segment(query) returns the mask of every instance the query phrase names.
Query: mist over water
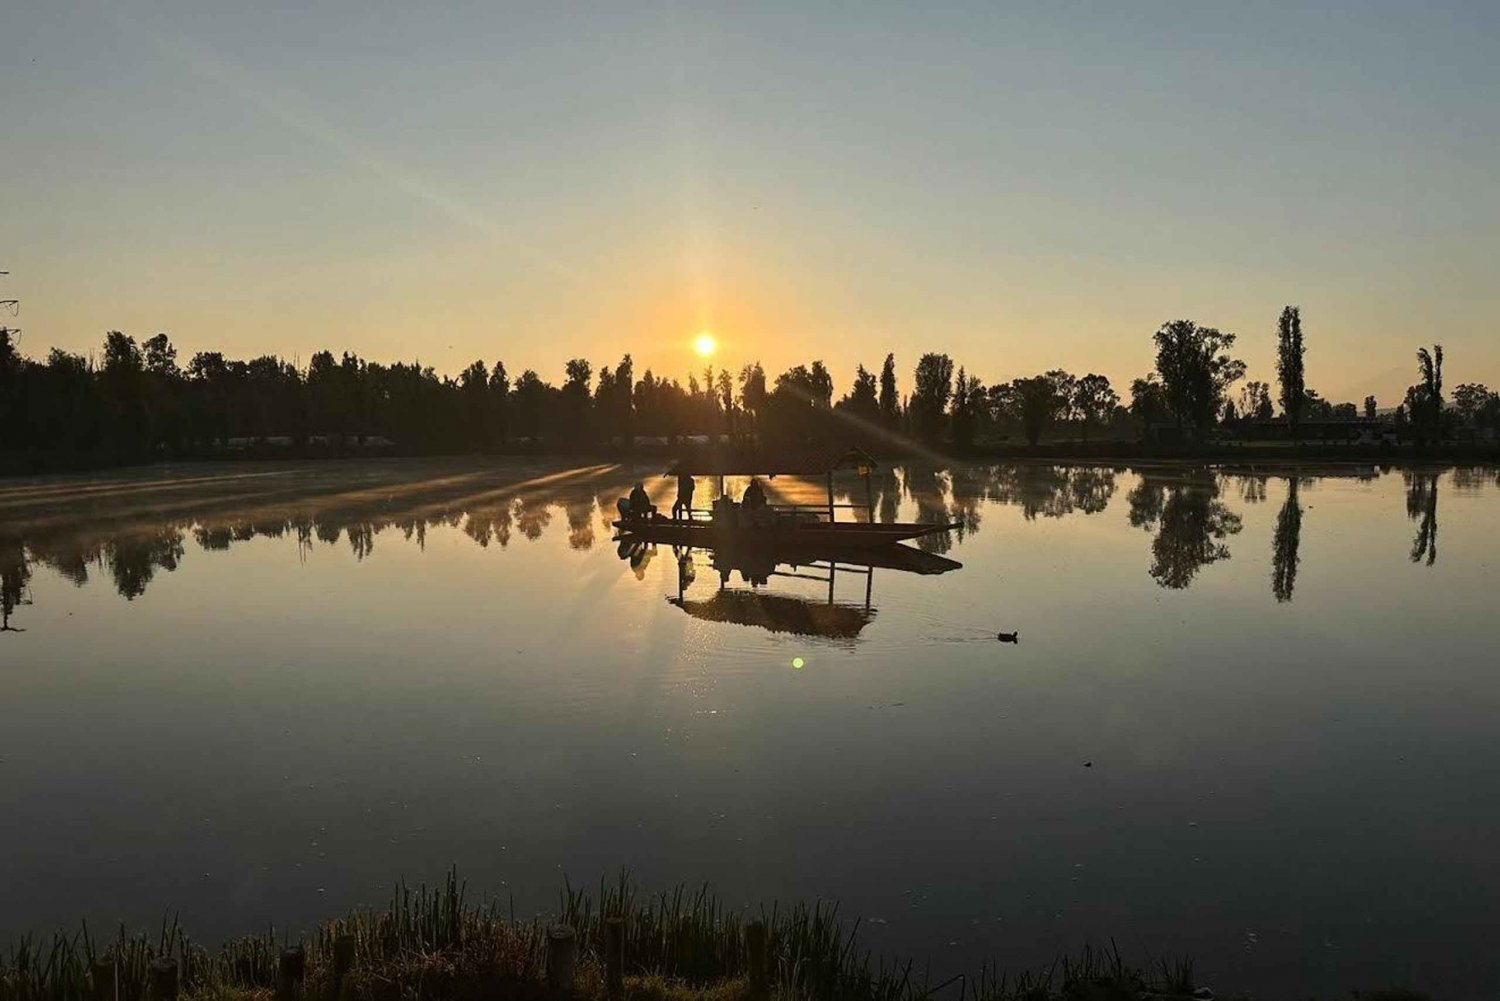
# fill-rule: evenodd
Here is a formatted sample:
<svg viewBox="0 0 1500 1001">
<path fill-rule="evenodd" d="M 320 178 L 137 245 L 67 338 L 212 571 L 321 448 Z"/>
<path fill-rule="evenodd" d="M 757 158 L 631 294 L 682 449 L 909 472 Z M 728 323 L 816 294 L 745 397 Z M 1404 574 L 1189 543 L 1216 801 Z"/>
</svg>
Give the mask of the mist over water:
<svg viewBox="0 0 1500 1001">
<path fill-rule="evenodd" d="M 1022 967 L 1109 937 L 1131 953 L 1189 954 L 1214 988 L 1305 994 L 1406 982 L 1455 998 L 1500 980 L 1490 929 L 1500 923 L 1497 778 L 1494 568 L 1499 557 L 1500 475 L 1493 469 L 1211 468 L 1015 465 L 877 470 L 872 499 L 878 520 L 956 521 L 963 528 L 919 543 L 963 566 L 938 575 L 783 565 L 759 587 L 708 553 L 624 550 L 613 539 L 614 502 L 638 479 L 670 505 L 670 485 L 653 466 L 457 461 L 209 466 L 0 485 L 0 888 L 0 935 L 73 924 L 151 926 L 170 908 L 200 941 L 275 924 L 295 929 L 389 894 L 396 879 L 435 882 L 455 863 L 477 893 L 514 898 L 518 914 L 550 909 L 564 876 L 586 882 L 628 866 L 645 889 L 706 880 L 735 905 L 771 898 L 837 898 L 868 946 L 956 971 L 990 959 Z M 815 498 L 822 484 L 774 480 L 779 499 Z"/>
</svg>

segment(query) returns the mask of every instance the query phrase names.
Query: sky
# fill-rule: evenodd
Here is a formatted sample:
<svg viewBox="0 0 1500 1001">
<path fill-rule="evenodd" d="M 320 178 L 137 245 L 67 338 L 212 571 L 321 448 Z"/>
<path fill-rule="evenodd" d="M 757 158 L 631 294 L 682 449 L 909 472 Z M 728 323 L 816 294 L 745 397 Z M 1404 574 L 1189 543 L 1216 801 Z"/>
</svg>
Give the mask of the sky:
<svg viewBox="0 0 1500 1001">
<path fill-rule="evenodd" d="M 1395 401 L 1415 378 L 1415 347 L 1443 343 L 1447 381 L 1500 383 L 1500 6 L 1491 2 L 883 4 L 619 3 L 81 3 L 22 0 L 0 14 L 0 271 L 0 298 L 21 298 L 22 351 L 95 350 L 106 330 L 170 334 L 184 360 L 198 349 L 305 360 L 322 347 L 457 371 L 477 357 L 558 381 L 570 356 L 612 365 L 625 350 L 661 375 L 702 369 L 692 341 L 704 329 L 718 336 L 717 365 L 760 360 L 772 372 L 820 357 L 843 389 L 855 367 L 896 353 L 904 389 L 919 353 L 944 350 L 989 384 L 1053 368 L 1106 374 L 1121 387 L 1153 366 L 1152 332 L 1180 317 L 1234 332 L 1251 377 L 1274 381 L 1275 323 L 1284 304 L 1302 307 L 1309 385 L 1330 399 Z"/>
</svg>

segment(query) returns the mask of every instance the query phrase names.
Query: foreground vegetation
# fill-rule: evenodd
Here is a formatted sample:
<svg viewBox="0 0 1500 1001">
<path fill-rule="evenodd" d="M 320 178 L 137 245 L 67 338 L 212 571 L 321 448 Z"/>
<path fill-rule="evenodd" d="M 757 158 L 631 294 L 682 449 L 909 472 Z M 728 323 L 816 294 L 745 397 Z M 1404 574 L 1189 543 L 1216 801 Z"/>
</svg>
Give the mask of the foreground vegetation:
<svg viewBox="0 0 1500 1001">
<path fill-rule="evenodd" d="M 1069 1001 L 1214 996 L 1194 984 L 1192 964 L 1182 961 L 1132 967 L 1112 948 L 1059 960 L 1043 971 L 1008 977 L 991 969 L 934 983 L 914 972 L 913 966 L 877 961 L 856 945 L 856 925 L 839 920 L 834 905 L 771 907 L 757 919 L 765 930 L 763 954 L 747 944 L 747 919 L 729 910 L 705 889 L 639 897 L 627 880 L 600 885 L 596 896 L 567 886 L 561 894 L 556 924 L 516 918 L 496 905 L 472 905 L 454 873 L 440 889 L 400 889 L 389 906 L 327 922 L 305 941 L 270 932 L 229 942 L 215 951 L 195 943 L 173 922 L 154 935 L 120 935 L 106 943 L 87 930 L 14 943 L 0 959 L 0 1001 L 165 1001 L 170 998 L 237 999 L 301 998 L 346 1001 L 421 998 L 621 998 L 648 1001 L 736 1001 L 755 998 L 908 1001 L 942 997 L 981 1001 Z M 571 928 L 577 948 L 571 990 L 549 986 L 548 928 Z M 623 980 L 611 986 L 605 945 L 611 923 L 622 931 Z M 1423 1001 L 1424 996 L 1404 990 L 1353 995 L 1366 1001 Z"/>
</svg>

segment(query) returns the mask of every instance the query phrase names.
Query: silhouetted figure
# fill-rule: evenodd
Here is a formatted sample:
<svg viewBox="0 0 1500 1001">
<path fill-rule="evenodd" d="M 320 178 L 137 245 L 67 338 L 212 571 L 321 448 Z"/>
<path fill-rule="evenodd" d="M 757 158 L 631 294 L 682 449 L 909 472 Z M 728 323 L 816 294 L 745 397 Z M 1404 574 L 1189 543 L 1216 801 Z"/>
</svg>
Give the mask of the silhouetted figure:
<svg viewBox="0 0 1500 1001">
<path fill-rule="evenodd" d="M 766 507 L 768 502 L 765 492 L 758 479 L 752 477 L 743 495 L 742 504 L 746 510 L 753 511 Z"/>
<path fill-rule="evenodd" d="M 678 571 L 678 588 L 680 597 L 695 579 L 695 569 L 693 561 L 691 548 L 678 549 L 674 546 L 674 553 L 676 554 Z"/>
<path fill-rule="evenodd" d="M 644 520 L 653 516 L 655 512 L 655 507 L 651 502 L 641 482 L 637 482 L 630 493 L 625 511 L 623 512 L 628 520 Z"/>
<path fill-rule="evenodd" d="M 692 520 L 692 505 L 695 488 L 694 477 L 680 472 L 677 476 L 677 496 L 672 509 L 672 518 L 676 520 L 684 516 L 688 520 Z"/>
</svg>

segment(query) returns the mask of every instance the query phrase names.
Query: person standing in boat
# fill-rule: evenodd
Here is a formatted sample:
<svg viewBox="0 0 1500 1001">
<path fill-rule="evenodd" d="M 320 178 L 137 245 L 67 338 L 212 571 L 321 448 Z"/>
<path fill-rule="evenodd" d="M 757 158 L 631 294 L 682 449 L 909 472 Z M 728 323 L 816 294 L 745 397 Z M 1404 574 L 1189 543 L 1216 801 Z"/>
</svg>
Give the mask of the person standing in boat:
<svg viewBox="0 0 1500 1001">
<path fill-rule="evenodd" d="M 677 474 L 678 494 L 672 509 L 672 516 L 674 520 L 678 519 L 680 511 L 688 520 L 692 520 L 692 503 L 695 490 L 695 481 L 691 475 L 680 472 Z"/>
</svg>

